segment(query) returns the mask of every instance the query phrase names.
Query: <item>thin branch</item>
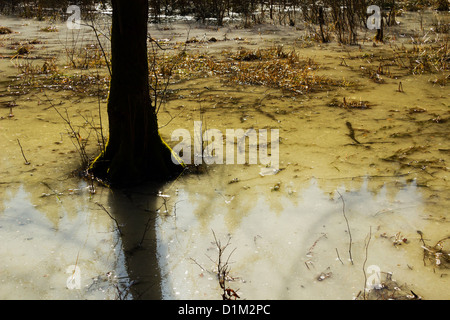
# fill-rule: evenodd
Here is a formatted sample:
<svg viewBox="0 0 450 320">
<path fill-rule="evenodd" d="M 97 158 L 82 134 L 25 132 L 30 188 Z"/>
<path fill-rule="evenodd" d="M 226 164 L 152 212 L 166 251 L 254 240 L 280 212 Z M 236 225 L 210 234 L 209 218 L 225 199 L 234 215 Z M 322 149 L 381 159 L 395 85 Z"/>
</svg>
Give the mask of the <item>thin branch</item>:
<svg viewBox="0 0 450 320">
<path fill-rule="evenodd" d="M 345 203 L 343 198 L 341 194 L 340 194 L 338 190 L 337 192 L 339 195 L 343 204 L 343 208 L 342 210 L 344 218 L 346 222 L 348 232 L 349 236 L 349 248 L 348 250 L 351 263 L 353 266 L 353 261 L 351 249 L 352 249 L 352 237 L 350 229 L 348 220 L 346 216 L 345 209 Z"/>
<path fill-rule="evenodd" d="M 106 212 L 107 214 L 115 223 L 120 235 L 124 235 L 123 234 L 121 230 L 121 228 L 117 220 L 118 219 L 115 219 L 103 205 L 97 202 L 94 203 L 96 204 Z"/>
<path fill-rule="evenodd" d="M 86 24 L 84 24 L 82 25 L 90 27 L 94 31 L 96 38 L 101 50 L 104 57 L 105 62 L 107 66 L 110 76 L 112 76 L 112 72 L 109 60 L 108 59 L 105 51 L 99 37 L 98 32 L 94 24 L 93 18 L 91 18 L 91 21 L 92 25 Z"/>
<path fill-rule="evenodd" d="M 58 192 L 52 188 L 51 188 L 49 184 L 45 182 L 40 182 L 44 185 L 50 190 L 52 191 L 57 198 L 60 203 L 62 203 L 62 201 L 60 197 L 59 196 Z"/>
<path fill-rule="evenodd" d="M 204 267 L 199 264 L 195 259 L 191 258 L 189 259 L 191 260 L 198 266 L 199 266 L 202 271 L 207 271 Z"/>
<path fill-rule="evenodd" d="M 222 246 L 221 242 L 217 238 L 213 229 L 212 231 L 215 242 L 219 252 L 218 255 L 217 270 L 217 274 L 220 286 L 223 291 L 222 296 L 223 300 L 231 300 L 232 298 L 236 299 L 240 297 L 236 294 L 237 290 L 236 291 L 226 286 L 226 282 L 229 275 L 230 270 L 229 265 L 229 259 L 236 249 L 236 248 L 232 250 L 224 264 L 222 260 L 223 253 L 230 244 L 231 238 L 228 238 L 226 245 Z"/>
<path fill-rule="evenodd" d="M 340 264 L 344 264 L 340 257 L 339 253 L 337 248 L 335 248 L 337 254 L 338 260 L 342 263 Z"/>
<path fill-rule="evenodd" d="M 21 150 L 22 155 L 25 161 L 25 165 L 30 165 L 30 163 L 25 156 L 23 149 L 20 143 L 19 139 L 17 139 L 17 141 Z"/>
<path fill-rule="evenodd" d="M 156 218 L 152 216 L 150 216 L 146 223 L 143 234 L 140 241 L 138 245 L 138 247 L 142 247 L 147 232 L 150 228 L 150 222 L 155 221 Z"/>
<path fill-rule="evenodd" d="M 181 114 L 185 111 L 184 108 L 183 106 L 183 108 L 177 115 L 173 116 L 168 112 L 167 112 L 171 118 L 166 124 L 159 126 L 159 129 L 163 128 L 170 124 L 170 122 L 171 122 Z"/>
<path fill-rule="evenodd" d="M 157 45 L 159 49 L 163 50 L 167 50 L 163 48 L 162 48 L 156 40 L 152 38 L 150 34 L 148 34 L 147 37 L 149 41 L 149 42 L 153 43 L 152 42 L 156 44 Z"/>
<path fill-rule="evenodd" d="M 98 84 L 98 92 L 97 96 L 98 100 L 98 108 L 100 131 L 101 136 L 102 140 L 102 149 L 104 153 L 106 151 L 106 147 L 105 138 L 103 130 L 103 125 L 101 111 L 100 91 L 100 84 Z M 99 79 L 99 74 L 97 69 L 97 76 Z"/>
<path fill-rule="evenodd" d="M 367 242 L 365 245 L 365 259 L 363 263 L 363 267 L 364 280 L 364 284 L 363 299 L 366 300 L 366 293 L 367 277 L 365 269 L 365 267 L 368 257 L 368 249 L 371 238 L 371 226 L 370 228 Z"/>
</svg>

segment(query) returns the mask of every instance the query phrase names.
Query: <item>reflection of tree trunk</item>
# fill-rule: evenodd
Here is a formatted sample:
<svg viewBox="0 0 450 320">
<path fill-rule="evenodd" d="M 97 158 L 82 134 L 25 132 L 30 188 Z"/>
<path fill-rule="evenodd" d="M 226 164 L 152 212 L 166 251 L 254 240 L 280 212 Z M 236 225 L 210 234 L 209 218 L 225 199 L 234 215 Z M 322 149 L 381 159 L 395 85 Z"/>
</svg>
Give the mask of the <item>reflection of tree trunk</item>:
<svg viewBox="0 0 450 320">
<path fill-rule="evenodd" d="M 141 182 L 145 180 L 153 179 L 157 180 L 166 179 L 173 175 L 178 167 L 171 161 L 171 151 L 159 135 L 155 110 L 151 102 L 149 87 L 149 78 L 147 54 L 147 40 L 148 0 L 112 0 L 113 12 L 111 45 L 112 61 L 112 74 L 108 104 L 109 138 L 105 151 L 91 166 L 92 171 L 97 177 L 104 178 L 111 184 L 122 185 Z"/>
<path fill-rule="evenodd" d="M 155 223 L 157 206 L 162 205 L 158 203 L 157 191 L 161 189 L 159 185 L 151 186 L 146 185 L 134 190 L 127 189 L 127 194 L 117 191 L 109 195 L 108 204 L 111 213 L 120 226 L 122 247 L 126 261 L 126 268 L 131 285 L 128 292 L 121 292 L 122 298 L 132 298 L 124 295 L 127 293 L 131 294 L 134 300 L 162 300 L 161 281 L 161 271 L 158 260 L 157 243 L 157 237 Z"/>
</svg>

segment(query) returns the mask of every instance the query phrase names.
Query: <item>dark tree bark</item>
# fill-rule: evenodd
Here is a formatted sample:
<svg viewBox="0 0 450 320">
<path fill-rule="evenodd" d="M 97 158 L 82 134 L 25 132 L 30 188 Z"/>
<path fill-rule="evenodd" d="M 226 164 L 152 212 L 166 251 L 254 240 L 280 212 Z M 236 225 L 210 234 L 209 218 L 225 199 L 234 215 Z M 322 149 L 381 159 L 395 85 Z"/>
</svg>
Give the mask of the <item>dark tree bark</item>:
<svg viewBox="0 0 450 320">
<path fill-rule="evenodd" d="M 326 38 L 325 37 L 324 33 L 323 26 L 325 23 L 325 21 L 323 7 L 319 7 L 319 15 L 318 20 L 320 28 L 320 31 L 323 44 L 324 43 L 328 42 Z"/>
<path fill-rule="evenodd" d="M 111 43 L 111 62 L 112 72 L 108 102 L 109 138 L 105 151 L 91 164 L 91 173 L 112 185 L 120 186 L 139 183 L 149 180 L 168 180 L 181 171 L 181 165 L 173 163 L 171 157 L 172 151 L 164 142 L 158 133 L 157 116 L 150 97 L 147 46 L 148 0 L 112 0 L 113 9 Z"/>
<path fill-rule="evenodd" d="M 383 42 L 384 38 L 383 27 L 384 27 L 383 16 L 381 16 L 380 27 L 380 29 L 377 29 L 377 32 L 375 36 L 375 41 L 378 42 Z"/>
</svg>

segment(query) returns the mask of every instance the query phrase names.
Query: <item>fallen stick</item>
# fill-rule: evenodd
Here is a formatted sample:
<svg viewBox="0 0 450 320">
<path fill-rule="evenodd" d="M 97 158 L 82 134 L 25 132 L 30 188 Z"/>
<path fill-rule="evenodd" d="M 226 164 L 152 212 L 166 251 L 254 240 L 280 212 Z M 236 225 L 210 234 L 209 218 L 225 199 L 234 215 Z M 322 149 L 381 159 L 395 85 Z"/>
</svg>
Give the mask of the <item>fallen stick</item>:
<svg viewBox="0 0 450 320">
<path fill-rule="evenodd" d="M 22 155 L 25 161 L 25 165 L 30 165 L 30 163 L 25 156 L 24 151 L 23 153 L 23 149 L 20 143 L 19 139 L 17 139 L 17 141 L 21 150 Z"/>
</svg>

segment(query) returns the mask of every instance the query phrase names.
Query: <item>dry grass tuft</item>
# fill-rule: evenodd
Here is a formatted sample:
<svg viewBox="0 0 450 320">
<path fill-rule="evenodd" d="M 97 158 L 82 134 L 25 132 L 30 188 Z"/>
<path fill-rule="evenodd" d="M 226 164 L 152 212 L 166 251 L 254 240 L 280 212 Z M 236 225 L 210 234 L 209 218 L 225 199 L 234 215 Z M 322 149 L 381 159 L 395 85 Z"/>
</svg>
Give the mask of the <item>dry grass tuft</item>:
<svg viewBox="0 0 450 320">
<path fill-rule="evenodd" d="M 59 31 L 57 27 L 55 26 L 48 26 L 40 28 L 40 31 L 45 32 L 57 32 Z"/>
<path fill-rule="evenodd" d="M 219 76 L 237 84 L 248 85 L 260 85 L 289 91 L 296 94 L 310 93 L 328 89 L 335 86 L 348 86 L 352 84 L 345 81 L 335 80 L 318 75 L 314 72 L 320 68 L 312 59 L 301 58 L 294 50 L 287 51 L 281 46 L 264 49 L 250 50 L 244 49 L 237 52 L 224 51 L 221 58 L 216 58 L 200 54 L 188 54 L 184 52 L 171 56 L 153 57 L 155 71 L 153 77 L 172 77 L 176 80 L 181 80 L 196 77 Z"/>
<path fill-rule="evenodd" d="M 9 28 L 5 27 L 4 27 L 0 27 L 0 34 L 10 34 L 14 32 Z"/>
</svg>

